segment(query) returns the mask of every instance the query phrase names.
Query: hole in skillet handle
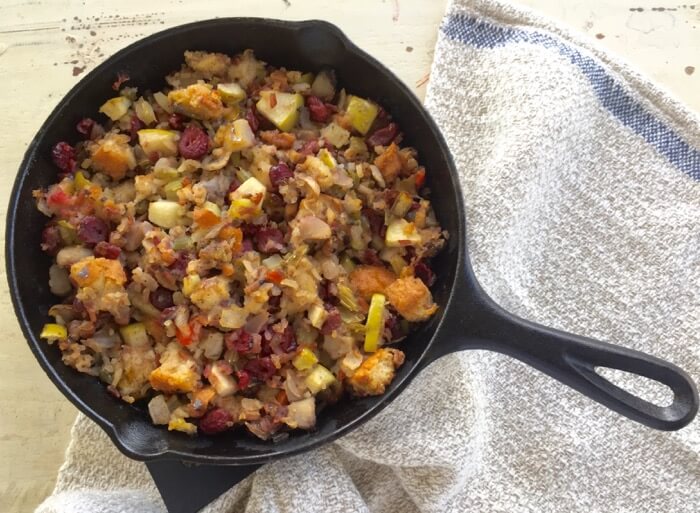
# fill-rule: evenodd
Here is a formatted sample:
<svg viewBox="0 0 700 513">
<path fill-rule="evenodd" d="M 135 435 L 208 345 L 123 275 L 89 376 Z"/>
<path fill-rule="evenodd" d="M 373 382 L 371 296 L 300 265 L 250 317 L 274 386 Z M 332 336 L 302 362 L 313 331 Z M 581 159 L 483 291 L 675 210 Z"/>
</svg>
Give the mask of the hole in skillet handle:
<svg viewBox="0 0 700 513">
<path fill-rule="evenodd" d="M 460 280 L 467 285 L 460 288 L 447 307 L 446 317 L 438 330 L 439 343 L 432 346 L 423 362 L 428 363 L 444 354 L 465 349 L 484 349 L 496 351 L 512 356 L 560 381 L 614 411 L 651 428 L 668 431 L 681 429 L 693 420 L 698 410 L 698 392 L 695 384 L 688 374 L 674 364 L 638 351 L 552 329 L 517 317 L 504 310 L 484 293 L 469 267 Z M 607 379 L 595 370 L 602 367 L 622 371 L 655 381 L 670 388 L 673 394 L 673 402 L 664 406 L 659 406 L 627 391 Z"/>
<path fill-rule="evenodd" d="M 262 465 L 236 466 L 206 465 L 183 462 L 178 460 L 160 460 L 146 462 L 146 466 L 158 489 L 169 513 L 195 513 L 257 470 Z"/>
</svg>

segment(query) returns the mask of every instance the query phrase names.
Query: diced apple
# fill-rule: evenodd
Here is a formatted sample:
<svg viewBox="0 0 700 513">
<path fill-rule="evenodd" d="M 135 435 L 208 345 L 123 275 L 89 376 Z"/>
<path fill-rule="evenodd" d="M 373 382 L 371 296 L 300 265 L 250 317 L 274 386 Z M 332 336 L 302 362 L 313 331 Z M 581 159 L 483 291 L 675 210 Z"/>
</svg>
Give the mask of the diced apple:
<svg viewBox="0 0 700 513">
<path fill-rule="evenodd" d="M 163 228 L 169 229 L 174 227 L 181 223 L 184 212 L 183 207 L 178 203 L 174 201 L 164 200 L 159 200 L 150 203 L 148 209 L 148 217 L 149 221 Z"/>
<path fill-rule="evenodd" d="M 337 163 L 332 155 L 326 148 L 322 148 L 318 153 L 318 158 L 331 170 L 337 167 Z"/>
<path fill-rule="evenodd" d="M 391 247 L 397 247 L 420 244 L 422 239 L 414 224 L 403 219 L 396 219 L 388 225 L 386 233 L 385 242 L 386 246 Z"/>
<path fill-rule="evenodd" d="M 347 145 L 350 139 L 350 132 L 334 122 L 332 122 L 320 131 L 322 137 L 327 141 L 337 148 Z"/>
<path fill-rule="evenodd" d="M 167 157 L 176 156 L 178 152 L 178 147 L 177 142 L 179 138 L 178 132 L 172 130 L 158 129 L 143 129 L 138 131 L 139 143 L 146 154 L 149 155 L 156 153 L 162 157 Z"/>
<path fill-rule="evenodd" d="M 366 134 L 372 125 L 378 113 L 378 107 L 373 103 L 365 99 L 360 98 L 356 96 L 350 96 L 347 111 L 351 123 L 354 129 L 363 135 Z"/>
<path fill-rule="evenodd" d="M 325 389 L 335 381 L 335 376 L 326 368 L 319 364 L 314 367 L 306 378 L 305 382 L 310 391 L 315 394 Z"/>
<path fill-rule="evenodd" d="M 238 391 L 238 387 L 234 379 L 223 371 L 220 365 L 213 363 L 208 379 L 220 397 L 224 397 L 232 395 Z"/>
<path fill-rule="evenodd" d="M 117 121 L 128 112 L 128 110 L 131 105 L 131 101 L 127 98 L 123 96 L 119 96 L 106 101 L 100 108 L 98 111 L 106 115 L 113 121 Z"/>
<path fill-rule="evenodd" d="M 120 328 L 120 334 L 125 344 L 132 347 L 145 347 L 150 345 L 150 343 L 144 323 L 133 323 L 131 324 Z"/>
<path fill-rule="evenodd" d="M 157 120 L 155 113 L 152 107 L 148 101 L 141 97 L 134 104 L 134 108 L 136 115 L 145 125 L 149 125 L 155 123 Z"/>
<path fill-rule="evenodd" d="M 278 128 L 283 131 L 291 131 L 295 125 L 299 116 L 299 108 L 303 106 L 304 102 L 302 95 L 294 93 L 287 93 L 275 91 L 260 91 L 261 99 L 256 103 L 257 110 Z"/>
<path fill-rule="evenodd" d="M 262 205 L 266 195 L 266 186 L 254 177 L 250 177 L 237 189 L 230 194 L 231 205 L 229 209 L 229 216 L 234 219 L 250 219 L 260 214 Z"/>
<path fill-rule="evenodd" d="M 216 144 L 221 144 L 226 151 L 231 152 L 235 152 L 252 147 L 255 143 L 255 136 L 247 120 L 243 119 L 237 119 L 232 123 L 221 126 L 218 130 L 214 139 Z"/>
<path fill-rule="evenodd" d="M 223 101 L 228 104 L 234 104 L 246 99 L 246 92 L 239 84 L 235 82 L 230 83 L 221 83 L 217 85 L 217 89 L 221 95 Z"/>
</svg>

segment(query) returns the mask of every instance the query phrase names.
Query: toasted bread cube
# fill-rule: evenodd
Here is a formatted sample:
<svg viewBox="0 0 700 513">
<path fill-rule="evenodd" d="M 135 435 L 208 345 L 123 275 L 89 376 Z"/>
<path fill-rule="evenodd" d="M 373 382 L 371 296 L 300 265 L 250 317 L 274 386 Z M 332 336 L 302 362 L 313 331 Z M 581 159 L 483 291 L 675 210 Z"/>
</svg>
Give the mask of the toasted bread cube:
<svg viewBox="0 0 700 513">
<path fill-rule="evenodd" d="M 409 321 L 416 322 L 426 320 L 437 311 L 437 306 L 433 301 L 431 292 L 420 279 L 413 277 L 407 277 L 398 279 L 386 288 L 386 295 L 389 301 L 403 318 Z"/>
<path fill-rule="evenodd" d="M 395 377 L 395 372 L 403 363 L 405 358 L 404 353 L 397 349 L 391 348 L 381 348 L 366 359 L 349 379 L 348 382 L 354 393 L 359 396 L 380 395 L 384 393 L 386 388 Z"/>
<path fill-rule="evenodd" d="M 168 94 L 168 98 L 173 105 L 175 111 L 179 112 L 193 118 L 203 120 L 212 120 L 222 117 L 224 110 L 224 106 L 221 99 L 220 93 L 201 83 L 195 83 L 183 89 L 177 89 L 172 91 Z"/>
<path fill-rule="evenodd" d="M 390 270 L 380 266 L 361 265 L 355 268 L 349 276 L 350 284 L 357 294 L 367 300 L 371 299 L 372 295 L 377 293 L 384 294 L 386 288 L 396 280 L 396 275 Z"/>
<path fill-rule="evenodd" d="M 160 366 L 151 372 L 149 379 L 152 387 L 167 394 L 192 392 L 198 387 L 199 381 L 199 374 L 196 363 L 190 354 L 176 343 L 172 341 L 160 357 Z"/>
<path fill-rule="evenodd" d="M 136 160 L 133 152 L 129 144 L 129 138 L 127 135 L 110 133 L 103 138 L 93 143 L 89 147 L 91 158 L 91 165 L 95 170 L 106 174 L 116 180 L 123 178 L 128 170 L 133 170 L 136 166 Z"/>
</svg>

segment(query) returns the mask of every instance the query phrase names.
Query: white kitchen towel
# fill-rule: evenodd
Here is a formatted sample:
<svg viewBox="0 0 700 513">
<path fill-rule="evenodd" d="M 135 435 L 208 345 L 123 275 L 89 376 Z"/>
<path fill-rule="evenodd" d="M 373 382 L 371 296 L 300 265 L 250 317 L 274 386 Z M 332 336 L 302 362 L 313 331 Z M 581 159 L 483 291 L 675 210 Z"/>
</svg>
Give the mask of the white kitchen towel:
<svg viewBox="0 0 700 513">
<path fill-rule="evenodd" d="M 454 0 L 442 21 L 426 103 L 446 136 L 457 163 L 466 200 L 470 250 L 476 273 L 487 292 L 504 307 L 518 315 L 547 325 L 656 354 L 683 367 L 700 381 L 700 132 L 697 118 L 653 85 L 598 48 L 541 19 L 497 1 Z M 445 357 L 425 370 L 394 403 L 369 423 L 328 447 L 265 466 L 206 508 L 207 512 L 538 512 L 697 512 L 700 505 L 700 422 L 673 433 L 652 431 L 617 415 L 530 368 L 504 356 L 475 351 Z M 72 440 L 54 492 L 36 511 L 43 513 L 164 512 L 164 507 L 144 466 L 120 455 L 96 426 L 81 415 L 74 428 Z"/>
</svg>

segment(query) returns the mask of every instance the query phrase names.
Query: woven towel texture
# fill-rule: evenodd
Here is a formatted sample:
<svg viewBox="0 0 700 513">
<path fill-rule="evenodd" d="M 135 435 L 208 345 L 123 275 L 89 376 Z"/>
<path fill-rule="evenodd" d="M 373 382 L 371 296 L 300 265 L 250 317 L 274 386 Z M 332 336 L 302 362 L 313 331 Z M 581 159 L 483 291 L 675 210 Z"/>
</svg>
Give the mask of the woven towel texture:
<svg viewBox="0 0 700 513">
<path fill-rule="evenodd" d="M 440 30 L 426 104 L 443 131 L 455 157 L 466 202 L 470 252 L 478 279 L 497 302 L 517 315 L 551 326 L 652 353 L 682 366 L 700 382 L 700 131 L 697 118 L 621 63 L 548 22 L 497 1 L 455 0 L 449 7 Z M 444 357 L 424 371 L 396 401 L 370 422 L 333 444 L 311 453 L 267 465 L 204 509 L 208 512 L 526 512 L 696 512 L 700 503 L 700 426 L 697 421 L 678 433 L 655 432 L 620 417 L 524 365 L 499 355 L 475 351 Z M 97 427 L 81 415 L 74 426 L 73 437 L 53 495 L 38 508 L 38 513 L 164 512 L 164 507 L 143 465 L 121 456 Z M 668 399 L 663 391 L 615 373 L 616 380 L 655 400 Z"/>
</svg>

